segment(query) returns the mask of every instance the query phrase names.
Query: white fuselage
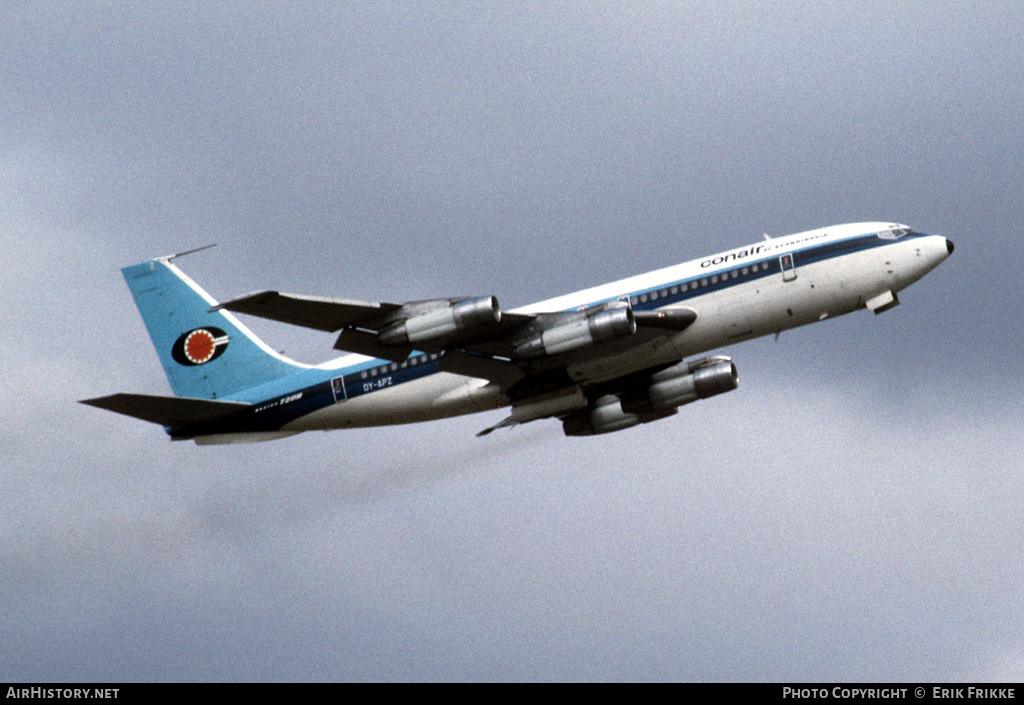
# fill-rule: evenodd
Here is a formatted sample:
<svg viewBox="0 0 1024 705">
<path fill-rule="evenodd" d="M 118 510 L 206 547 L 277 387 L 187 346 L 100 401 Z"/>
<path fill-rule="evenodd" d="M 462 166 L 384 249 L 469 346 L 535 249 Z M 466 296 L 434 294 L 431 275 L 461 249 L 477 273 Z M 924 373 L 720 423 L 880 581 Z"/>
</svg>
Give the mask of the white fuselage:
<svg viewBox="0 0 1024 705">
<path fill-rule="evenodd" d="M 905 238 L 883 239 L 875 234 L 897 226 L 889 223 L 856 223 L 830 227 L 777 238 L 529 305 L 515 312 L 532 313 L 572 310 L 612 300 L 629 300 L 635 310 L 690 309 L 698 314 L 695 322 L 685 329 L 634 345 L 620 345 L 603 354 L 588 348 L 568 357 L 567 372 L 581 384 L 592 384 L 679 360 L 728 345 L 848 313 L 893 296 L 929 272 L 949 255 L 945 237 L 915 233 Z M 293 420 L 282 429 L 284 433 L 422 421 L 492 409 L 511 403 L 497 384 L 442 371 L 393 385 L 389 374 L 415 364 L 415 356 L 401 365 L 351 354 L 309 370 L 351 382 L 353 374 L 369 391 Z"/>
</svg>

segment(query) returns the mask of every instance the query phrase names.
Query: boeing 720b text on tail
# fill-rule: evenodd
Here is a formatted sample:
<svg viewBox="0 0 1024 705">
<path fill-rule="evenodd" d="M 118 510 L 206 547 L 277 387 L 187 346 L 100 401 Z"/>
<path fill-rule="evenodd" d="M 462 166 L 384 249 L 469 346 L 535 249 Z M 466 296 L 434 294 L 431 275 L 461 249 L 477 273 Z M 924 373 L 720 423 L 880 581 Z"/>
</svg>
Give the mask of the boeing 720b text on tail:
<svg viewBox="0 0 1024 705">
<path fill-rule="evenodd" d="M 508 417 L 480 433 L 544 418 L 560 418 L 566 435 L 581 436 L 612 432 L 671 416 L 683 405 L 736 389 L 737 369 L 729 357 L 706 354 L 717 348 L 862 309 L 881 313 L 899 304 L 898 293 L 928 273 L 953 252 L 953 242 L 897 224 L 871 222 L 840 225 L 773 239 L 505 312 L 493 296 L 392 303 L 359 301 L 260 291 L 218 304 L 174 264 L 175 254 L 122 269 L 175 395 L 115 394 L 82 402 L 163 425 L 172 439 L 208 444 L 269 440 L 308 431 L 409 423 L 509 407 Z M 230 312 L 244 313 L 337 334 L 335 349 L 352 353 L 316 366 L 302 365 L 271 350 Z"/>
</svg>

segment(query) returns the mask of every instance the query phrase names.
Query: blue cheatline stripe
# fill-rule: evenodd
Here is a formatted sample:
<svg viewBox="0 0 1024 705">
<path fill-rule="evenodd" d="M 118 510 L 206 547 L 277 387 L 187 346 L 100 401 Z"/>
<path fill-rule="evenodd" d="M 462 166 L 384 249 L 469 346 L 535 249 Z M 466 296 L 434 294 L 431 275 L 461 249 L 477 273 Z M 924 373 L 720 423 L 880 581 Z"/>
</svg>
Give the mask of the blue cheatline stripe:
<svg viewBox="0 0 1024 705">
<path fill-rule="evenodd" d="M 786 254 L 793 254 L 795 268 L 856 252 L 889 245 L 906 239 L 926 235 L 921 233 L 906 236 L 895 241 L 879 239 L 875 232 L 839 240 L 812 245 L 802 248 L 797 247 L 774 250 L 770 256 L 762 256 L 703 273 L 697 276 L 660 284 L 656 287 L 635 291 L 628 294 L 632 307 L 637 310 L 650 310 L 725 290 L 733 286 L 781 273 L 779 258 Z M 672 294 L 671 289 L 679 287 L 678 293 Z M 659 295 L 664 290 L 669 292 L 667 296 Z M 695 281 L 698 285 L 696 289 L 690 288 Z M 748 269 L 748 274 L 742 275 L 743 268 Z M 651 298 L 652 293 L 658 294 L 656 299 Z M 756 265 L 758 271 L 752 271 Z"/>
<path fill-rule="evenodd" d="M 423 360 L 423 353 L 416 353 L 403 364 L 379 359 L 364 361 L 350 367 L 335 369 L 310 368 L 278 381 L 233 395 L 230 399 L 253 402 L 255 407 L 234 418 L 217 426 L 203 425 L 202 433 L 223 433 L 278 430 L 287 423 L 320 409 L 379 390 L 431 376 L 437 372 L 438 356 L 426 356 L 426 361 L 413 365 L 410 360 Z M 632 307 L 637 310 L 650 310 L 724 290 L 742 284 L 781 273 L 779 258 L 787 253 L 793 255 L 796 268 L 857 252 L 897 243 L 910 238 L 927 236 L 917 232 L 894 241 L 878 238 L 876 232 L 840 240 L 811 245 L 802 249 L 782 249 L 774 251 L 770 256 L 745 261 L 740 264 L 631 293 L 630 300 L 638 300 Z M 651 299 L 651 293 L 670 290 L 679 286 L 678 293 Z M 332 379 L 343 378 L 344 389 L 336 391 L 332 385 Z M 172 435 L 189 435 L 190 428 L 172 429 Z M 749 274 L 732 277 L 731 272 L 741 272 L 746 267 Z M 698 282 L 698 288 L 690 289 L 691 282 Z M 719 278 L 715 284 L 709 283 L 713 277 Z M 701 280 L 708 280 L 707 285 L 700 285 Z M 648 301 L 639 301 L 646 295 Z"/>
<path fill-rule="evenodd" d="M 286 389 L 278 384 L 279 392 L 254 403 L 253 407 L 222 422 L 169 429 L 172 436 L 191 437 L 196 431 L 204 434 L 249 432 L 278 430 L 287 423 L 318 410 L 380 390 L 430 376 L 436 373 L 440 355 L 438 358 L 412 366 L 403 367 L 396 362 L 375 366 L 386 370 L 363 379 L 360 373 L 374 368 L 374 363 L 384 362 L 379 360 L 360 363 L 361 370 L 357 367 L 334 370 L 312 369 L 299 373 L 288 380 L 291 384 Z M 343 390 L 335 386 L 336 379 L 341 379 L 344 386 Z M 391 364 L 398 365 L 395 371 L 390 370 Z"/>
</svg>

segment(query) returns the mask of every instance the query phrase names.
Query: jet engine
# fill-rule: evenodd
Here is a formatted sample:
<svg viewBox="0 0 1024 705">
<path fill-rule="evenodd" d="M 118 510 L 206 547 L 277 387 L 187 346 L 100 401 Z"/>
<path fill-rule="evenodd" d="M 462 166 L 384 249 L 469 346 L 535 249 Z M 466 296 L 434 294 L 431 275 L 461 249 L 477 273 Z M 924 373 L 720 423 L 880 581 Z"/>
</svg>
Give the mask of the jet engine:
<svg viewBox="0 0 1024 705">
<path fill-rule="evenodd" d="M 619 397 L 608 395 L 596 400 L 591 408 L 579 411 L 563 418 L 563 430 L 566 436 L 586 436 L 603 434 L 625 429 L 636 425 L 661 419 L 676 413 L 676 409 L 660 412 L 636 414 L 623 411 Z"/>
<path fill-rule="evenodd" d="M 404 346 L 412 344 L 436 342 L 457 335 L 462 335 L 484 330 L 500 322 L 501 312 L 497 299 L 492 296 L 467 298 L 453 303 L 447 303 L 406 319 L 380 332 L 379 339 L 381 344 L 389 346 Z"/>
<path fill-rule="evenodd" d="M 622 396 L 622 410 L 631 413 L 644 413 L 674 409 L 686 404 L 730 391 L 738 388 L 738 375 L 736 367 L 731 360 L 718 358 L 707 358 L 691 363 L 680 363 L 652 375 L 647 389 L 630 391 Z"/>
<path fill-rule="evenodd" d="M 680 363 L 655 373 L 643 387 L 632 389 L 620 395 L 607 395 L 599 398 L 589 407 L 563 417 L 563 430 L 566 436 L 582 436 L 604 434 L 661 419 L 675 414 L 680 406 L 736 389 L 738 385 L 738 374 L 735 366 L 729 358 L 713 357 L 687 363 Z"/>
<path fill-rule="evenodd" d="M 629 303 L 621 302 L 610 302 L 596 310 L 575 312 L 553 326 L 517 344 L 514 349 L 515 355 L 521 358 L 534 358 L 568 352 L 600 342 L 626 337 L 635 333 L 637 327 Z"/>
</svg>

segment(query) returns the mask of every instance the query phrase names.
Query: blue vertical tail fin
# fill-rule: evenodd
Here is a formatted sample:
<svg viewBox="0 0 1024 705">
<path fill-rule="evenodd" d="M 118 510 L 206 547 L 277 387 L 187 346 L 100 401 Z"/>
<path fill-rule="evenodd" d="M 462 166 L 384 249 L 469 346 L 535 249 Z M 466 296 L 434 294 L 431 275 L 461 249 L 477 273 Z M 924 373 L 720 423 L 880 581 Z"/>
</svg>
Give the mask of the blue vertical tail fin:
<svg viewBox="0 0 1024 705">
<path fill-rule="evenodd" d="M 231 314 L 225 311 L 209 312 L 216 301 L 172 263 L 170 257 L 148 261 L 121 269 L 124 275 L 175 396 L 208 399 L 224 398 L 248 388 L 293 374 L 305 367 L 273 351 Z"/>
</svg>

